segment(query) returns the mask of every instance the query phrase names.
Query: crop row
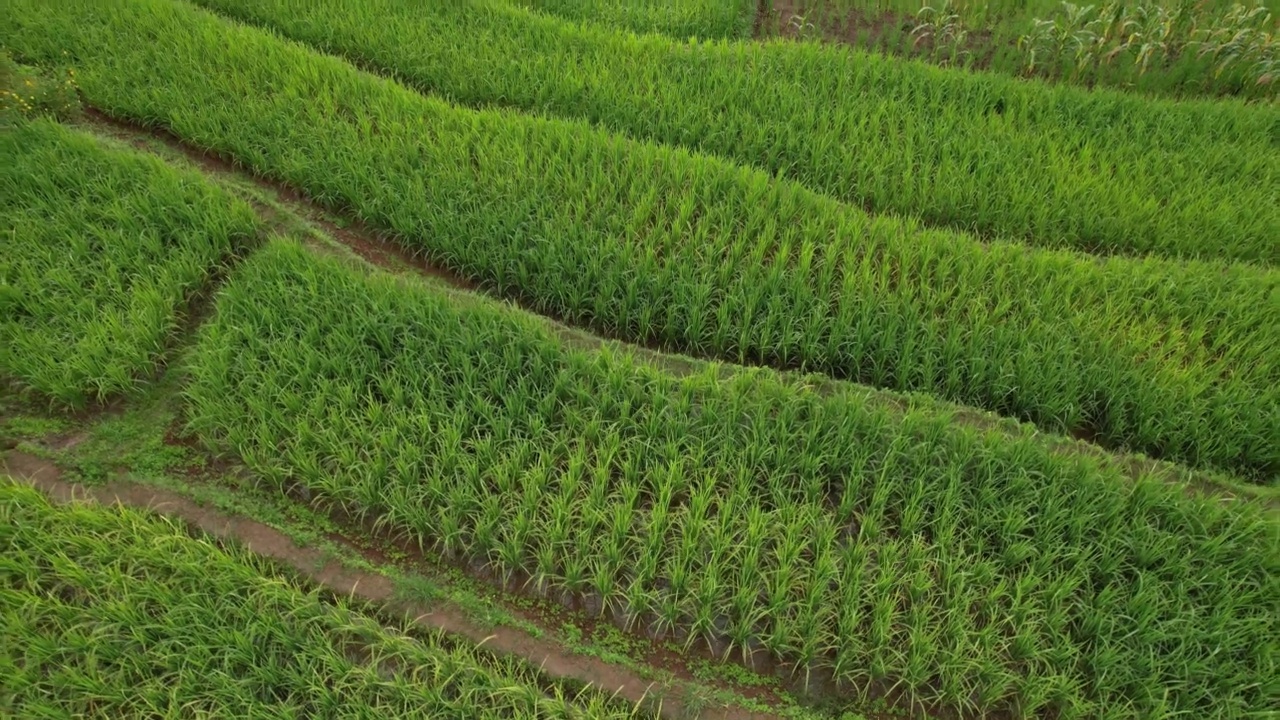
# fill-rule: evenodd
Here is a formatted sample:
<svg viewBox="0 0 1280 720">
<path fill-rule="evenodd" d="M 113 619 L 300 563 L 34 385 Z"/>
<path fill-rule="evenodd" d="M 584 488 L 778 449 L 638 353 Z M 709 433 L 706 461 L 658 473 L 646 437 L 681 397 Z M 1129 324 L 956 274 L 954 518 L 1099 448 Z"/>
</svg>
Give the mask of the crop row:
<svg viewBox="0 0 1280 720">
<path fill-rule="evenodd" d="M 959 424 L 947 413 L 873 406 L 847 393 L 823 394 L 764 370 L 672 376 L 616 350 L 590 351 L 566 346 L 543 325 L 502 305 L 459 301 L 416 281 L 367 272 L 278 241 L 248 260 L 219 297 L 215 319 L 201 331 L 186 394 L 190 424 L 206 441 L 235 452 L 281 490 L 302 485 L 317 497 L 419 544 L 638 630 L 747 661 L 775 657 L 808 681 L 833 674 L 846 690 L 879 681 L 908 689 L 916 698 L 980 712 L 1010 706 L 1028 715 L 1053 709 L 1064 717 L 1122 718 L 1167 713 L 1239 718 L 1265 707 L 1276 677 L 1277 548 L 1273 522 L 1250 505 L 1196 500 L 1161 482 L 1125 479 L 1085 458 L 1051 454 L 1033 437 L 1012 438 Z"/>
<path fill-rule="evenodd" d="M 66 405 L 79 406 L 129 388 L 163 359 L 165 342 L 177 327 L 188 299 L 204 286 L 215 269 L 257 235 L 258 223 L 252 209 L 221 191 L 154 160 L 103 147 L 94 140 L 45 120 L 0 130 L 0 224 L 4 235 L 0 264 L 0 374 Z"/>
<path fill-rule="evenodd" d="M 573 693 L 547 681 L 518 661 L 493 657 L 439 634 L 417 630 L 363 613 L 349 604 L 305 589 L 246 552 L 224 549 L 205 539 L 194 538 L 172 523 L 128 509 L 53 505 L 36 491 L 0 477 L 0 648 L 0 673 L 4 678 L 3 705 L 13 717 L 132 717 L 629 718 L 629 709 L 596 692 Z"/>
<path fill-rule="evenodd" d="M 1280 273 L 1241 265 L 1096 258 L 975 240 L 857 211 L 792 184 L 709 158 L 603 134 L 584 125 L 452 107 L 258 30 L 229 23 L 178 2 L 112 0 L 23 13 L 5 27 L 4 42 L 28 55 L 53 61 L 70 51 L 87 99 L 110 112 L 154 124 L 299 188 L 335 211 L 353 214 L 430 258 L 532 308 L 619 338 L 739 361 L 813 370 L 882 387 L 920 391 L 1030 420 L 1048 428 L 1086 432 L 1108 447 L 1126 446 L 1195 466 L 1225 468 L 1264 482 L 1280 469 Z"/>
<path fill-rule="evenodd" d="M 199 4 L 272 28 L 466 104 L 504 106 L 588 121 L 634 138 L 694 149 L 761 169 L 870 210 L 920 218 L 924 223 L 1051 247 L 1068 247 L 1095 253 L 1280 262 L 1280 148 L 1274 141 L 1280 108 L 1229 102 L 1176 103 L 951 71 L 838 47 L 784 43 L 684 43 L 660 37 L 638 37 L 525 12 L 495 0 L 462 0 L 423 14 L 414 0 L 199 0 Z"/>
<path fill-rule="evenodd" d="M 510 0 L 515 4 L 576 21 L 587 21 L 615 26 L 639 33 L 657 32 L 680 38 L 732 38 L 743 37 L 751 33 L 757 5 L 756 0 Z"/>
</svg>

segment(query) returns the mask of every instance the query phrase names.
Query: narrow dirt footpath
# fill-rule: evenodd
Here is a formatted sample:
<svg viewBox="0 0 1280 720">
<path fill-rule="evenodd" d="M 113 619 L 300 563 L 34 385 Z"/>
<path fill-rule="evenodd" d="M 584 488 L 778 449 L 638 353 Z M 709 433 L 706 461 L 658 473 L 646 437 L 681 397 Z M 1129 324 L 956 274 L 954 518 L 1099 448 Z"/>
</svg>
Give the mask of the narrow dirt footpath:
<svg viewBox="0 0 1280 720">
<path fill-rule="evenodd" d="M 520 657 L 552 678 L 578 681 L 612 693 L 632 704 L 654 702 L 661 717 L 675 719 L 694 717 L 695 711 L 679 698 L 655 695 L 655 685 L 627 669 L 592 658 L 571 654 L 553 641 L 536 638 L 519 629 L 504 626 L 481 628 L 458 609 L 442 602 L 426 609 L 393 599 L 394 582 L 383 574 L 350 568 L 329 558 L 319 549 L 298 546 L 282 532 L 250 518 L 232 515 L 202 505 L 171 491 L 117 479 L 102 486 L 86 486 L 64 480 L 61 469 L 47 459 L 13 450 L 0 457 L 0 473 L 35 487 L 59 503 L 86 501 L 144 509 L 184 522 L 219 539 L 231 541 L 252 552 L 272 560 L 337 595 L 355 597 L 409 617 L 420 627 L 442 630 L 480 644 L 490 651 Z M 702 708 L 695 716 L 709 720 L 781 720 L 781 716 L 733 707 Z"/>
</svg>

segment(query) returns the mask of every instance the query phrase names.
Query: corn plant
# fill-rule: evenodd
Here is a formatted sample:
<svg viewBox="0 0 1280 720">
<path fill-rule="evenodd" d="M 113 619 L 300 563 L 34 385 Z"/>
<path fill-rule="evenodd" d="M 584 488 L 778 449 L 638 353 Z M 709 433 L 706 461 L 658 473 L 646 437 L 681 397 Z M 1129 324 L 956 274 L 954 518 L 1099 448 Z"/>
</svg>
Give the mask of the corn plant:
<svg viewBox="0 0 1280 720">
<path fill-rule="evenodd" d="M 1277 38 L 1276 25 L 1269 11 L 1261 4 L 1251 8 L 1238 4 L 1232 6 L 1224 16 L 1214 22 L 1212 26 L 1201 30 L 1199 38 L 1190 44 L 1195 46 L 1200 57 L 1210 57 L 1214 62 L 1215 76 L 1220 76 L 1228 69 L 1237 68 L 1248 74 L 1257 85 L 1270 85 L 1280 71 L 1280 42 Z"/>
<path fill-rule="evenodd" d="M 1064 1 L 1061 13 L 1052 19 L 1034 19 L 1031 31 L 1018 39 L 1018 47 L 1026 56 L 1026 73 L 1032 74 L 1046 66 L 1051 72 L 1054 65 L 1066 58 L 1071 58 L 1077 76 L 1097 61 L 1098 53 L 1107 47 L 1109 36 L 1107 30 L 1114 25 L 1115 13 L 1120 11 L 1122 6 L 1118 4 L 1104 8 L 1099 12 L 1097 6 L 1091 5 L 1078 6 Z M 1118 53 L 1121 49 L 1118 45 L 1115 51 L 1107 51 L 1110 58 L 1112 52 Z"/>
<path fill-rule="evenodd" d="M 0 594 L 0 640 L 6 712 L 18 717 L 311 717 L 626 718 L 638 715 L 603 692 L 568 688 L 515 659 L 497 657 L 437 632 L 417 630 L 305 587 L 243 551 L 224 549 L 208 539 L 190 537 L 186 529 L 133 510 L 82 505 L 55 507 L 36 491 L 0 477 L 0 547 L 4 547 L 4 592 Z"/>
<path fill-rule="evenodd" d="M 956 423 L 953 411 L 926 403 L 872 403 L 860 392 L 817 392 L 807 380 L 763 371 L 707 366 L 677 377 L 608 346 L 595 351 L 568 344 L 543 323 L 503 305 L 459 298 L 432 287 L 312 255 L 293 243 L 275 242 L 246 262 L 218 298 L 214 320 L 201 330 L 185 395 L 192 428 L 217 448 L 237 452 L 279 490 L 297 488 L 471 568 L 492 567 L 509 583 L 614 621 L 630 630 L 749 663 L 770 655 L 804 684 L 831 677 L 849 694 L 869 680 L 904 689 L 919 702 L 973 710 L 1140 718 L 1163 712 L 1243 719 L 1268 707 L 1275 664 L 1277 535 L 1273 515 L 1247 503 L 1202 501 L 1151 478 L 1128 479 L 1082 455 L 1052 453 L 1033 432 L 1013 437 Z"/>
<path fill-rule="evenodd" d="M 188 301 L 232 255 L 245 250 L 258 234 L 259 221 L 248 206 L 200 178 L 127 151 L 106 148 L 90 137 L 40 119 L 0 132 L 0 221 L 4 236 L 4 252 L 0 256 L 0 376 L 11 378 L 57 405 L 78 407 L 129 390 L 161 363 Z"/>
<path fill-rule="evenodd" d="M 803 40 L 811 40 L 820 38 L 820 32 L 814 22 L 809 19 L 809 15 L 805 14 L 793 14 L 787 21 L 787 26 L 786 28 L 788 36 Z"/>
<path fill-rule="evenodd" d="M 1183 2 L 1173 8 L 1164 5 L 1140 3 L 1134 6 L 1131 14 L 1124 23 L 1121 36 L 1122 47 L 1133 51 L 1134 63 L 1139 69 L 1139 74 L 1145 73 L 1154 63 L 1163 64 L 1182 53 L 1192 37 L 1191 5 Z"/>
<path fill-rule="evenodd" d="M 1074 79 L 1103 67 L 1126 63 L 1140 76 L 1157 67 L 1165 67 L 1184 57 L 1195 56 L 1214 60 L 1212 78 L 1219 78 L 1229 69 L 1238 70 L 1259 85 L 1270 84 L 1276 65 L 1274 22 L 1263 4 L 1250 8 L 1236 4 L 1222 12 L 1201 10 L 1186 2 L 1172 6 L 1150 2 L 1132 4 L 1112 1 L 1100 8 L 1091 5 L 1079 6 L 1064 2 L 1058 14 L 1050 19 L 1034 19 L 1030 32 L 1019 38 L 1018 47 L 1026 56 L 1025 72 L 1055 74 L 1064 61 L 1070 61 Z"/>
<path fill-rule="evenodd" d="M 936 62 L 954 63 L 962 57 L 968 54 L 966 47 L 969 32 L 957 8 L 952 4 L 952 0 L 942 0 L 937 7 L 929 4 L 924 4 L 916 14 L 916 23 L 910 34 L 914 48 L 926 47 L 932 59 Z"/>
<path fill-rule="evenodd" d="M 1274 200 L 1280 156 L 1273 141 L 1273 117 L 1267 108 L 1175 104 L 952 72 L 816 43 L 682 43 L 659 37 L 636 38 L 521 11 L 493 0 L 450 2 L 425 14 L 414 0 L 199 0 L 200 4 L 243 21 L 257 23 L 460 103 L 484 107 L 498 106 L 586 121 L 631 137 L 682 147 L 749 165 L 866 209 L 918 218 L 928 224 L 1045 246 L 1077 248 L 1091 253 L 1250 260 L 1273 265 L 1280 259 L 1280 210 Z M 949 39 L 965 25 L 937 20 Z M 955 4 L 943 5 L 947 17 L 959 17 Z M 1070 32 L 1060 40 L 1074 53 Z"/>
<path fill-rule="evenodd" d="M 1280 475 L 1280 309 L 1274 301 L 1280 277 L 1272 270 L 1243 264 L 1090 257 L 923 229 L 911 221 L 873 215 L 774 177 L 711 158 L 622 138 L 579 123 L 521 117 L 505 111 L 471 111 L 428 98 L 260 30 L 226 22 L 181 4 L 137 2 L 73 5 L 58 13 L 29 13 L 13 37 L 27 52 L 78 55 L 84 94 L 113 113 L 147 120 L 307 193 L 333 211 L 350 213 L 417 252 L 528 308 L 620 338 L 739 362 L 809 370 L 882 387 L 925 392 L 1037 423 L 1044 428 L 1087 433 L 1105 446 L 1133 448 L 1195 466 L 1221 468 L 1265 484 Z M 1230 174 L 1251 165 L 1264 189 L 1277 170 L 1260 157 L 1198 158 L 1196 166 Z M 896 133 L 916 136 L 910 142 L 960 148 L 966 141 L 895 121 Z M 1002 198 L 1020 191 L 1017 178 L 993 179 L 983 191 Z M 164 38 L 160 45 L 133 41 L 138 31 Z M 1065 166 L 1056 171 L 1063 182 L 1074 182 L 1075 173 Z M 1172 166 L 1159 176 L 1189 178 Z"/>
</svg>

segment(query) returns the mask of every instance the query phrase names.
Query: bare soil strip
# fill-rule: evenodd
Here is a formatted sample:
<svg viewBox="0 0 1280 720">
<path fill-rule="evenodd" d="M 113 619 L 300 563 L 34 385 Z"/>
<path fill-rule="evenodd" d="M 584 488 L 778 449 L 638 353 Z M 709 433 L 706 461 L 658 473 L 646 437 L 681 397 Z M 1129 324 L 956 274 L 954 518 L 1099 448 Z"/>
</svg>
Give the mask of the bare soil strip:
<svg viewBox="0 0 1280 720">
<path fill-rule="evenodd" d="M 0 461 L 0 473 L 28 483 L 59 503 L 86 501 L 144 509 L 181 521 L 221 540 L 230 541 L 286 567 L 306 579 L 338 595 L 354 597 L 409 616 L 418 626 L 450 632 L 495 652 L 520 657 L 553 678 L 573 680 L 611 692 L 631 703 L 660 702 L 659 713 L 664 718 L 686 718 L 692 710 L 680 698 L 654 696 L 655 685 L 625 668 L 570 653 L 553 641 L 534 637 L 521 630 L 503 626 L 485 629 L 470 620 L 461 610 L 443 603 L 426 608 L 393 600 L 393 581 L 383 574 L 351 568 L 333 560 L 319 549 L 297 546 L 286 534 L 252 519 L 202 506 L 188 498 L 170 491 L 124 480 L 114 480 L 103 486 L 90 487 L 65 480 L 59 467 L 50 461 L 24 452 L 10 451 Z M 772 720 L 782 716 L 734 707 L 705 708 L 696 716 L 710 720 Z"/>
</svg>

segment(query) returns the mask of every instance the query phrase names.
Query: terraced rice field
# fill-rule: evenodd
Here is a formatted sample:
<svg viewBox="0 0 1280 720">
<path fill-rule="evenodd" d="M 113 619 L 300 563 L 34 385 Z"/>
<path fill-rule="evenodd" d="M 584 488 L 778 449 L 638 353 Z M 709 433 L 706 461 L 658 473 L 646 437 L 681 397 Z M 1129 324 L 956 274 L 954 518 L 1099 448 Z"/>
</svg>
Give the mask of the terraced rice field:
<svg viewBox="0 0 1280 720">
<path fill-rule="evenodd" d="M 754 3 L 469 0 L 430 7 L 401 0 L 68 0 L 55 5 L 13 0 L 0 13 L 0 311 L 0 476 L 0 666 L 0 712 L 16 717 L 105 716 L 908 718 L 1262 718 L 1280 697 L 1280 110 L 1258 99 L 1179 99 L 1046 83 L 764 34 L 780 8 Z"/>
</svg>

